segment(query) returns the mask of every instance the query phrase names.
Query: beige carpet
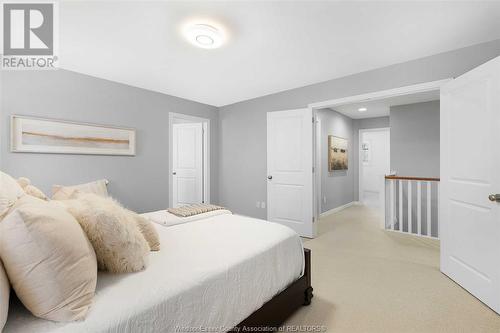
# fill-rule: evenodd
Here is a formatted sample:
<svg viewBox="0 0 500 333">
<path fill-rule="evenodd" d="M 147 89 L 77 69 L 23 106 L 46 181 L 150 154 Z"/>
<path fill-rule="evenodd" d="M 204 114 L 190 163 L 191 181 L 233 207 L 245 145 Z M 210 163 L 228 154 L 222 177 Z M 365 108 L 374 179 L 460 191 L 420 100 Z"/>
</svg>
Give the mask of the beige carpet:
<svg viewBox="0 0 500 333">
<path fill-rule="evenodd" d="M 465 332 L 469 333 L 500 332 L 500 316 L 495 313 L 448 278 L 439 271 L 439 242 L 432 240 L 379 230 L 377 216 L 372 209 L 361 206 L 354 206 L 343 211 L 326 217 L 319 222 L 319 236 L 313 240 L 305 240 L 305 247 L 312 249 L 312 279 L 315 295 L 310 306 L 301 308 L 287 321 L 286 325 L 324 325 L 327 332 L 423 332 Z"/>
</svg>

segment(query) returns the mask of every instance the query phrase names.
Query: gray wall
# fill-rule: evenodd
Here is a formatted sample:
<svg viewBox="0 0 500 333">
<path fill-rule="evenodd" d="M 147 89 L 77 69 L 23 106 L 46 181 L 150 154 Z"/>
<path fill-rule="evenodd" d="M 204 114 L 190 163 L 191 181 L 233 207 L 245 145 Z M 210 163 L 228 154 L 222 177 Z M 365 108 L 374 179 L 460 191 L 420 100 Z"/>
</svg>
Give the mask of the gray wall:
<svg viewBox="0 0 500 333">
<path fill-rule="evenodd" d="M 221 203 L 236 212 L 262 218 L 266 217 L 266 210 L 255 206 L 255 200 L 266 201 L 266 112 L 276 111 L 303 107 L 310 103 L 409 85 L 458 76 L 495 57 L 500 55 L 500 40 L 495 41 L 391 66 L 357 74 L 242 102 L 222 107 L 219 112 L 220 130 L 220 175 L 219 198 Z"/>
<path fill-rule="evenodd" d="M 211 200 L 217 202 L 218 195 L 218 108 L 186 100 L 64 70 L 55 71 L 31 71 L 3 72 L 1 79 L 1 108 L 0 112 L 1 168 L 14 176 L 26 176 L 32 179 L 33 183 L 49 193 L 52 184 L 74 184 L 102 178 L 110 179 L 110 193 L 125 205 L 140 212 L 162 209 L 168 206 L 168 113 L 173 112 L 209 118 L 212 126 L 211 137 Z M 10 118 L 12 114 L 43 117 L 137 128 L 137 153 L 136 157 L 11 153 L 9 147 Z"/>
<path fill-rule="evenodd" d="M 430 177 L 439 177 L 440 169 L 440 102 L 438 101 L 419 103 L 407 105 L 391 107 L 390 112 L 391 140 L 391 171 L 396 171 L 398 175 L 403 176 Z"/>
<path fill-rule="evenodd" d="M 325 212 L 331 209 L 344 205 L 353 201 L 354 195 L 353 191 L 354 177 L 353 158 L 357 150 L 353 144 L 353 120 L 350 118 L 331 109 L 318 110 L 317 116 L 321 122 L 321 139 L 320 141 L 321 149 L 321 212 Z M 348 139 L 348 169 L 331 172 L 328 171 L 328 135 L 333 135 Z"/>
</svg>

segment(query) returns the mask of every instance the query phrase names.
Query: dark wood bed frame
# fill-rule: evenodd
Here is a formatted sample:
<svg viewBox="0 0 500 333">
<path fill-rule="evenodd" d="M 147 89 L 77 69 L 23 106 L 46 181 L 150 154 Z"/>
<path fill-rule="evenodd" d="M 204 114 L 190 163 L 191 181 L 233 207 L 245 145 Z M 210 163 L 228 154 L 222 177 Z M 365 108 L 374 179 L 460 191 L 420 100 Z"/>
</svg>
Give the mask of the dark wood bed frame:
<svg viewBox="0 0 500 333">
<path fill-rule="evenodd" d="M 253 331 L 264 332 L 276 332 L 278 329 L 290 315 L 302 306 L 310 304 L 313 296 L 313 289 L 311 285 L 311 253 L 309 249 L 304 249 L 305 263 L 304 275 L 281 292 L 248 317 L 233 329 L 234 332 L 249 332 Z"/>
</svg>

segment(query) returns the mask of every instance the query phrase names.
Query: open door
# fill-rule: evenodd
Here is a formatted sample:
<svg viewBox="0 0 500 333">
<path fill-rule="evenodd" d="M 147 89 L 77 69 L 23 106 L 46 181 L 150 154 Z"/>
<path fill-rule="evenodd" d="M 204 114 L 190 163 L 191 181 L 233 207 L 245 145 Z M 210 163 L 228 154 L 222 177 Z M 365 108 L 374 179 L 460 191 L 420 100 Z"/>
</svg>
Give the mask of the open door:
<svg viewBox="0 0 500 333">
<path fill-rule="evenodd" d="M 313 208 L 313 119 L 311 108 L 273 112 L 267 112 L 267 170 L 268 220 L 288 226 L 304 237 L 314 237 Z"/>
<path fill-rule="evenodd" d="M 172 162 L 173 170 L 172 174 L 173 188 L 173 207 L 178 207 L 188 204 L 203 203 L 203 197 L 203 123 L 186 123 L 184 124 L 173 124 L 173 147 Z"/>
<path fill-rule="evenodd" d="M 441 90 L 441 173 L 440 206 L 441 271 L 495 311 L 500 314 L 500 194 L 500 159 L 500 148 L 498 144 L 498 137 L 500 133 L 500 56 L 447 83 Z"/>
</svg>

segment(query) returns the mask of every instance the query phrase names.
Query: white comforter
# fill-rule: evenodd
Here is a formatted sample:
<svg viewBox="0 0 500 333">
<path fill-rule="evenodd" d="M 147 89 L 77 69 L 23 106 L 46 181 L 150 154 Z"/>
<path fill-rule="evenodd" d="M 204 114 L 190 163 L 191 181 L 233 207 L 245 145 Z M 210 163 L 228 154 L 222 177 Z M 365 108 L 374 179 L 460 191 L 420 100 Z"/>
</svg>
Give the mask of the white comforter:
<svg viewBox="0 0 500 333">
<path fill-rule="evenodd" d="M 161 252 L 151 253 L 149 268 L 139 273 L 116 275 L 99 273 L 97 292 L 92 310 L 85 321 L 70 323 L 55 323 L 35 318 L 20 305 L 11 307 L 4 333 L 17 332 L 27 333 L 60 332 L 176 332 L 199 331 L 199 327 L 225 331 L 236 325 L 301 276 L 303 268 L 303 251 L 301 241 L 296 233 L 284 226 L 252 218 L 225 214 L 193 222 L 167 227 L 156 225 L 161 238 Z"/>
</svg>

